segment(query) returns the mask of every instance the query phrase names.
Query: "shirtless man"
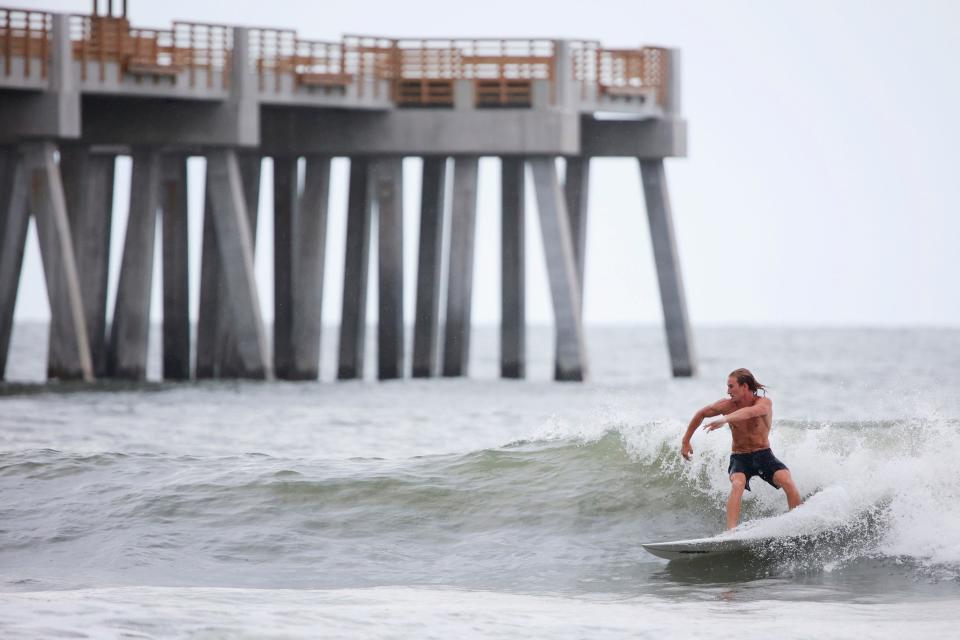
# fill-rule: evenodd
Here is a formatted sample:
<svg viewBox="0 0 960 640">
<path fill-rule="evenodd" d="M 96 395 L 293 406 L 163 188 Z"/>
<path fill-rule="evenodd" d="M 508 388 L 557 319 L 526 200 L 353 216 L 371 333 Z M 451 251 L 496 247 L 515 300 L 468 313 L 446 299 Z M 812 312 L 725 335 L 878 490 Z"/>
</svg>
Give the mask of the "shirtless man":
<svg viewBox="0 0 960 640">
<path fill-rule="evenodd" d="M 765 387 L 757 381 L 749 370 L 742 368 L 734 371 L 728 376 L 727 389 L 730 399 L 722 399 L 699 410 L 689 424 L 682 441 L 682 456 L 690 461 L 693 451 L 690 441 L 693 434 L 705 418 L 721 415 L 722 419 L 711 421 L 703 426 L 709 433 L 729 423 L 732 434 L 732 453 L 728 470 L 731 483 L 731 490 L 727 504 L 727 530 L 732 529 L 738 525 L 743 489 L 750 490 L 749 482 L 751 477 L 758 476 L 776 488 L 785 490 L 789 510 L 797 507 L 802 501 L 787 466 L 777 459 L 770 450 L 769 435 L 772 423 L 772 401 L 765 396 Z M 764 396 L 757 395 L 760 390 L 764 390 Z"/>
</svg>

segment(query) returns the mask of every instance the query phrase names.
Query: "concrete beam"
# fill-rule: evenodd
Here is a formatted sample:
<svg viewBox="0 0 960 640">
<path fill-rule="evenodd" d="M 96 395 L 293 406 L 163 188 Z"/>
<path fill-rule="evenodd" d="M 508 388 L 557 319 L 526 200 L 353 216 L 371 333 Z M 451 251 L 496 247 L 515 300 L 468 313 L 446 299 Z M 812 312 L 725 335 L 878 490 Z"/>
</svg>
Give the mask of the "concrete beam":
<svg viewBox="0 0 960 640">
<path fill-rule="evenodd" d="M 681 55 L 681 49 L 677 48 L 673 48 L 669 50 L 669 55 L 667 61 L 667 92 L 665 110 L 670 114 L 677 116 L 682 112 L 681 73 L 682 60 Z"/>
<path fill-rule="evenodd" d="M 566 204 L 557 175 L 555 160 L 549 157 L 535 157 L 528 160 L 533 175 L 538 205 L 557 334 L 557 345 L 555 375 L 556 380 L 582 380 L 587 378 L 587 362 L 581 314 L 580 287 L 578 283 L 575 252 Z"/>
<path fill-rule="evenodd" d="M 205 183 L 204 213 L 201 254 L 199 303 L 196 344 L 196 364 L 195 375 L 197 379 L 208 379 L 217 377 L 219 371 L 221 342 L 219 332 L 220 311 L 224 297 L 220 290 L 220 253 L 213 213 L 211 178 L 210 169 L 208 161 Z"/>
<path fill-rule="evenodd" d="M 338 379 L 363 378 L 369 255 L 373 196 L 369 162 L 365 158 L 351 157 L 348 202 L 343 297 L 339 344 Z"/>
<path fill-rule="evenodd" d="M 526 374 L 525 271 L 525 169 L 522 158 L 501 158 L 501 284 L 502 300 L 501 307 L 500 360 L 501 376 L 505 378 L 523 378 Z"/>
<path fill-rule="evenodd" d="M 677 247 L 673 225 L 663 160 L 651 160 L 641 159 L 639 163 L 656 264 L 672 371 L 675 377 L 688 377 L 695 374 L 696 366 Z"/>
<path fill-rule="evenodd" d="M 233 320 L 231 316 L 222 278 L 220 253 L 210 196 L 212 192 L 209 180 L 210 175 L 208 166 L 205 193 L 200 282 L 200 302 L 197 329 L 196 377 L 200 379 L 219 378 L 235 378 L 243 376 L 243 368 L 233 331 Z M 239 152 L 238 159 L 242 180 L 251 242 L 255 250 L 262 159 L 258 152 L 245 153 Z"/>
<path fill-rule="evenodd" d="M 336 155 L 495 155 L 534 154 L 578 155 L 580 151 L 580 114 L 551 110 L 500 109 L 441 110 L 435 109 L 401 109 L 383 112 L 332 110 L 263 106 L 261 113 L 264 150 L 268 153 L 316 153 Z"/>
<path fill-rule="evenodd" d="M 60 147 L 60 166 L 71 227 L 91 352 L 97 377 L 106 375 L 107 354 L 106 331 L 106 315 L 110 244 L 112 221 L 115 156 L 111 154 L 95 154 L 82 145 L 65 145 Z M 52 341 L 48 353 L 48 370 L 60 367 L 60 357 L 55 348 L 56 341 Z M 55 330 L 55 324 L 69 319 L 60 308 L 52 309 L 51 330 Z M 63 297 L 58 294 L 57 298 L 62 301 Z"/>
<path fill-rule="evenodd" d="M 581 151 L 578 155 L 589 157 L 634 157 L 648 159 L 671 157 L 687 157 L 687 122 L 681 119 L 647 120 L 597 120 L 590 116 L 584 116 L 582 120 L 581 133 Z"/>
<path fill-rule="evenodd" d="M 56 324 L 58 331 L 51 337 L 59 343 L 54 347 L 60 356 L 61 370 L 51 372 L 57 377 L 93 381 L 94 373 L 85 319 L 83 302 L 61 175 L 55 159 L 56 147 L 49 141 L 23 145 L 23 160 L 29 188 L 29 207 L 35 217 L 51 309 L 59 308 L 60 302 L 55 296 L 60 295 L 64 300 L 63 313 L 70 321 Z"/>
<path fill-rule="evenodd" d="M 378 301 L 379 305 L 378 322 L 378 379 L 403 378 L 405 362 L 403 302 L 403 176 L 401 156 L 376 159 L 374 173 L 378 213 Z"/>
<path fill-rule="evenodd" d="M 27 179 L 25 167 L 18 151 L 14 146 L 0 148 L 0 380 L 4 380 L 14 315 L 15 306 L 21 274 L 26 238 L 29 222 Z"/>
<path fill-rule="evenodd" d="M 479 159 L 475 156 L 459 156 L 454 158 L 453 177 L 453 192 L 451 212 L 451 228 L 449 246 L 447 303 L 442 375 L 450 377 L 466 375 L 469 361 L 471 329 L 472 292 Z"/>
<path fill-rule="evenodd" d="M 564 194 L 567 208 L 574 251 L 580 299 L 580 313 L 582 322 L 582 312 L 585 289 L 584 283 L 585 271 L 585 260 L 589 187 L 590 161 L 589 157 L 567 157 L 566 162 L 566 168 L 564 186 Z M 559 342 L 556 346 L 557 353 L 561 348 Z"/>
<path fill-rule="evenodd" d="M 229 101 L 169 100 L 154 99 L 150 100 L 113 96 L 88 95 L 83 97 L 83 143 L 93 145 L 133 145 L 137 144 L 191 146 L 257 146 L 260 138 L 252 133 L 259 129 L 256 120 L 251 121 L 245 104 Z"/>
<path fill-rule="evenodd" d="M 233 44 L 230 73 L 230 89 L 225 100 L 212 95 L 207 99 L 146 99 L 114 95 L 84 95 L 83 100 L 83 139 L 88 144 L 106 144 L 204 146 L 255 147 L 260 145 L 260 117 L 255 72 L 250 60 L 248 28 L 234 27 L 233 32 Z"/>
<path fill-rule="evenodd" d="M 583 285 L 585 273 L 585 260 L 587 225 L 587 215 L 589 195 L 590 157 L 567 157 L 566 162 L 566 172 L 564 186 L 564 193 L 570 222 L 570 226 L 576 260 L 578 279 L 581 289 L 581 304 L 583 301 Z"/>
<path fill-rule="evenodd" d="M 220 296 L 217 311 L 217 329 L 216 338 L 218 342 L 216 352 L 218 356 L 217 375 L 221 378 L 233 378 L 242 377 L 243 370 L 228 304 L 224 296 Z M 243 183 L 243 190 L 247 211 L 248 223 L 254 255 L 256 251 L 256 240 L 258 219 L 262 158 L 257 151 L 245 152 L 241 150 L 238 154 L 238 162 Z"/>
<path fill-rule="evenodd" d="M 311 156 L 306 159 L 304 187 L 297 210 L 298 222 L 295 236 L 294 293 L 294 310 L 292 340 L 294 356 L 292 378 L 302 380 L 316 380 L 319 375 L 319 369 L 325 251 L 331 163 L 331 157 Z"/>
<path fill-rule="evenodd" d="M 161 172 L 162 247 L 163 317 L 163 379 L 190 380 L 190 330 L 189 307 L 188 240 L 187 190 L 187 157 L 179 154 L 163 156 Z"/>
<path fill-rule="evenodd" d="M 253 265 L 253 243 L 249 226 L 249 216 L 244 196 L 237 151 L 233 149 L 219 149 L 208 152 L 208 181 L 220 259 L 220 268 L 223 279 L 242 367 L 241 377 L 271 379 L 266 333 L 261 316 L 261 309 Z"/>
<path fill-rule="evenodd" d="M 73 72 L 73 64 L 70 34 L 69 16 L 65 14 L 52 14 L 51 48 L 48 71 L 49 83 L 45 91 L 15 91 L 5 92 L 0 103 L 0 141 L 13 141 L 30 138 L 76 138 L 81 134 L 80 94 Z"/>
<path fill-rule="evenodd" d="M 441 291 L 443 232 L 444 224 L 447 158 L 443 156 L 428 156 L 423 159 L 416 304 L 412 372 L 413 377 L 431 377 L 436 374 L 439 340 L 439 323 Z"/>
<path fill-rule="evenodd" d="M 570 110 L 574 109 L 578 97 L 576 92 L 579 87 L 574 82 L 573 58 L 570 40 L 554 40 L 554 63 L 555 67 L 553 75 L 554 81 L 553 91 L 556 104 L 559 108 Z"/>
<path fill-rule="evenodd" d="M 160 205 L 160 153 L 156 147 L 139 147 L 134 150 L 129 214 L 119 282 L 111 330 L 111 340 L 108 356 L 108 373 L 113 377 L 144 381 L 146 373 L 157 213 Z"/>
<path fill-rule="evenodd" d="M 274 156 L 273 162 L 274 258 L 274 311 L 273 350 L 275 375 L 281 379 L 292 379 L 295 357 L 292 339 L 293 319 L 296 314 L 293 282 L 294 278 L 295 246 L 297 213 L 296 208 L 299 195 L 298 160 L 297 156 Z"/>
</svg>

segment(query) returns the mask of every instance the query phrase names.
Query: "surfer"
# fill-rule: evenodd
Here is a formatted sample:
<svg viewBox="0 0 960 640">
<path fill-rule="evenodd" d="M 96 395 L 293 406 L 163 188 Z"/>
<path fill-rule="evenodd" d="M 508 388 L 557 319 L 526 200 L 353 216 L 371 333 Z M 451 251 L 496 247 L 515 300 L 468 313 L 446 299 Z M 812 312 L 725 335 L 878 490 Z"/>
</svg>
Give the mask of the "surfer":
<svg viewBox="0 0 960 640">
<path fill-rule="evenodd" d="M 686 460 L 690 460 L 693 453 L 691 437 L 705 418 L 723 416 L 702 426 L 709 433 L 729 423 L 732 435 L 732 453 L 728 470 L 731 483 L 731 490 L 727 504 L 727 530 L 737 526 L 739 520 L 743 490 L 750 490 L 749 480 L 756 475 L 776 488 L 785 490 L 789 510 L 801 504 L 801 498 L 787 466 L 775 457 L 770 449 L 769 434 L 772 423 L 772 402 L 766 395 L 765 386 L 758 382 L 749 369 L 741 368 L 730 373 L 727 383 L 728 398 L 722 399 L 699 410 L 689 424 L 682 441 L 681 453 Z"/>
</svg>

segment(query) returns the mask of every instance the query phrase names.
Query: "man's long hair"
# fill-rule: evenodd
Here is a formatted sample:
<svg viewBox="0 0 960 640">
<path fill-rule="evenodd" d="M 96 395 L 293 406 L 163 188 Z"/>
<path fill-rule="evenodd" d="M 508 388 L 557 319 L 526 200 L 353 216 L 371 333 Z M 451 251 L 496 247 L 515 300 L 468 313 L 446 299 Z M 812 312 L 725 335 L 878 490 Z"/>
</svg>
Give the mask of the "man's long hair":
<svg viewBox="0 0 960 640">
<path fill-rule="evenodd" d="M 738 384 L 746 384 L 754 395 L 759 395 L 759 391 L 763 391 L 764 395 L 766 395 L 766 386 L 759 382 L 749 370 L 745 368 L 738 368 L 728 375 L 737 379 Z"/>
</svg>

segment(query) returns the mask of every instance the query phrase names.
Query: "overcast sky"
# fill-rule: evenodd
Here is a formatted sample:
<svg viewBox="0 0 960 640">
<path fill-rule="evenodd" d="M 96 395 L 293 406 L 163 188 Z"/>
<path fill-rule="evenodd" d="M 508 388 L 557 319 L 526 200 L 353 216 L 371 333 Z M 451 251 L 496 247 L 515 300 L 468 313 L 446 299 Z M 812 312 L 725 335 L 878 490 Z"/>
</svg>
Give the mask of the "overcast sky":
<svg viewBox="0 0 960 640">
<path fill-rule="evenodd" d="M 959 325 L 960 164 L 958 158 L 960 99 L 960 3 L 949 0 L 920 2 L 840 1 L 771 2 L 765 1 L 549 2 L 345 2 L 237 1 L 228 3 L 130 0 L 130 19 L 136 27 L 166 27 L 175 19 L 293 28 L 308 39 L 338 40 L 343 33 L 391 36 L 596 38 L 611 48 L 655 44 L 682 48 L 683 112 L 689 123 L 689 157 L 666 162 L 689 311 L 694 325 Z M 661 322 L 661 312 L 636 160 L 593 160 L 584 302 L 587 323 Z M 473 321 L 493 324 L 499 317 L 498 177 L 496 160 L 481 163 Z M 338 323 L 342 288 L 346 162 L 337 161 L 334 168 L 328 241 L 324 320 Z M 528 222 L 528 317 L 531 322 L 548 323 L 552 314 L 534 208 Z M 31 231 L 16 318 L 36 319 L 48 316 L 35 237 Z M 265 164 L 257 267 L 265 318 L 272 318 L 270 178 Z M 407 161 L 407 315 L 412 318 L 419 192 L 419 162 Z M 191 161 L 192 316 L 196 316 L 203 161 Z M 128 199 L 129 161 L 119 162 L 111 287 L 115 289 Z M 58 11 L 89 12 L 89 1 L 27 1 L 26 6 Z M 153 315 L 159 317 L 159 297 L 154 296 Z"/>
</svg>

